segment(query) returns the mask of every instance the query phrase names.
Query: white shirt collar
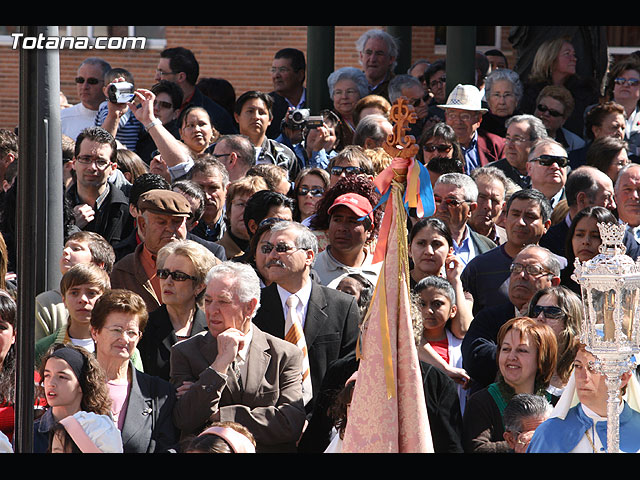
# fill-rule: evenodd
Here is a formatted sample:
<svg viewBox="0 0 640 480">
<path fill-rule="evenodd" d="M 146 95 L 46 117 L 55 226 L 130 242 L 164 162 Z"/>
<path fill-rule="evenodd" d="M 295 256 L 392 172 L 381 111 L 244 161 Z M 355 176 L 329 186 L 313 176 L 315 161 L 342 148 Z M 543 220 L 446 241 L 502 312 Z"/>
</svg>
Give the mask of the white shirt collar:
<svg viewBox="0 0 640 480">
<path fill-rule="evenodd" d="M 288 312 L 287 299 L 293 294 L 297 295 L 299 299 L 297 309 L 301 319 L 302 325 L 304 328 L 304 325 L 307 309 L 310 298 L 312 285 L 312 281 L 309 277 L 301 289 L 296 292 L 290 292 L 278 285 L 277 286 L 277 290 L 280 297 L 285 318 L 286 318 Z"/>
</svg>

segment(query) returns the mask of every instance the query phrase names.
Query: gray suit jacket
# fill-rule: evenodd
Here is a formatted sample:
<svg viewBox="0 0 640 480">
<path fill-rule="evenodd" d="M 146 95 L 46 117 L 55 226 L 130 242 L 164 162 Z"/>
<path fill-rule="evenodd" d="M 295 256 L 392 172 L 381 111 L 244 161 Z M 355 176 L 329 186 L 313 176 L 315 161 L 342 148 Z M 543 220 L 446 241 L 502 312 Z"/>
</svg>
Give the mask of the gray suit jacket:
<svg viewBox="0 0 640 480">
<path fill-rule="evenodd" d="M 133 372 L 132 381 L 125 418 L 121 434 L 123 442 L 124 453 L 161 453 L 175 447 L 179 439 L 178 431 L 173 423 L 172 414 L 176 399 L 175 390 L 168 382 L 156 377 L 141 372 L 130 365 Z"/>
<path fill-rule="evenodd" d="M 487 237 L 476 232 L 470 229 L 470 236 L 473 243 L 478 254 L 485 253 L 485 252 L 494 248 L 497 246 L 492 240 Z"/>
<path fill-rule="evenodd" d="M 314 398 L 306 407 L 307 413 L 311 413 L 315 402 L 315 393 L 321 390 L 322 380 L 331 363 L 336 360 L 354 352 L 358 337 L 359 309 L 353 296 L 321 285 L 317 282 L 313 282 L 310 299 L 304 324 L 304 333 L 308 351 L 310 373 Z M 284 338 L 285 318 L 276 283 L 262 289 L 260 306 L 253 323 L 266 332 L 279 338 Z"/>
<path fill-rule="evenodd" d="M 233 421 L 244 425 L 255 436 L 257 452 L 294 452 L 305 421 L 305 414 L 302 396 L 302 352 L 294 345 L 265 333 L 254 325 L 248 360 L 246 378 L 241 389 L 232 372 L 228 370 L 226 379 L 210 367 L 217 355 L 217 341 L 207 330 L 173 346 L 171 353 L 171 382 L 176 388 L 186 381 L 195 383 L 178 401 L 174 410 L 174 422 L 184 435 L 197 434 L 206 426 L 212 413 L 219 409 L 221 421 Z"/>
</svg>

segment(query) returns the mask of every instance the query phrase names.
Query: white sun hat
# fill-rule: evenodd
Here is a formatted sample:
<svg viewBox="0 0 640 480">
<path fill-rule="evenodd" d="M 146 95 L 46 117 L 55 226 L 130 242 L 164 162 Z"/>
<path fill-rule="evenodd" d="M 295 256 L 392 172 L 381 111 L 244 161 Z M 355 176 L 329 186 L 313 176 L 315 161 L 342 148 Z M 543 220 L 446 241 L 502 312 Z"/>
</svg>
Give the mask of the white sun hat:
<svg viewBox="0 0 640 480">
<path fill-rule="evenodd" d="M 476 86 L 472 85 L 466 85 L 458 84 L 452 91 L 449 96 L 446 104 L 437 106 L 445 109 L 447 108 L 458 109 L 486 113 L 487 109 L 482 107 L 482 94 Z"/>
</svg>

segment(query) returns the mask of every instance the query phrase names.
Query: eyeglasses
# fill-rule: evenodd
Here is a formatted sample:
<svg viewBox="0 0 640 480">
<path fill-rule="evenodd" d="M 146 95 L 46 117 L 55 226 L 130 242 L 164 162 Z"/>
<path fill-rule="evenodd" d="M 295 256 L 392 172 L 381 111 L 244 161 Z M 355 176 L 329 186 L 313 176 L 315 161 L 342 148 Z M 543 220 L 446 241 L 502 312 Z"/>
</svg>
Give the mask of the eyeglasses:
<svg viewBox="0 0 640 480">
<path fill-rule="evenodd" d="M 120 327 L 115 327 L 105 328 L 110 334 L 118 338 L 120 338 L 123 334 L 129 339 L 133 339 L 137 338 L 140 334 L 140 332 L 136 330 L 126 330 Z"/>
<path fill-rule="evenodd" d="M 429 152 L 433 152 L 437 150 L 440 153 L 445 153 L 449 152 L 452 148 L 452 145 L 442 144 L 428 144 L 423 146 L 423 150 Z"/>
<path fill-rule="evenodd" d="M 550 108 L 542 104 L 538 104 L 536 109 L 542 113 L 548 113 L 550 116 L 555 117 L 561 117 L 565 114 L 563 113 L 558 111 Z"/>
<path fill-rule="evenodd" d="M 259 247 L 263 254 L 268 254 L 275 249 L 276 253 L 286 253 L 292 251 L 299 250 L 299 248 L 285 243 L 284 242 L 280 242 L 274 246 L 272 243 L 267 242 Z"/>
<path fill-rule="evenodd" d="M 270 73 L 274 74 L 277 72 L 281 74 L 283 74 L 292 71 L 292 68 L 282 66 L 284 67 L 271 67 L 270 69 Z"/>
<path fill-rule="evenodd" d="M 508 135 L 506 136 L 505 137 L 505 143 L 509 143 L 520 144 L 530 141 L 530 139 L 518 136 L 514 137 Z"/>
<path fill-rule="evenodd" d="M 216 158 L 217 159 L 229 156 L 230 154 L 231 153 L 222 154 L 218 154 L 212 153 L 212 156 Z"/>
<path fill-rule="evenodd" d="M 464 203 L 468 203 L 468 201 L 466 200 L 459 200 L 455 198 L 449 197 L 444 199 L 437 195 L 434 195 L 434 201 L 437 205 L 444 201 L 447 205 L 447 206 L 454 207 L 458 207 Z"/>
<path fill-rule="evenodd" d="M 159 107 L 167 109 L 173 109 L 173 105 L 170 103 L 169 102 L 156 100 L 156 102 L 155 102 Z"/>
<path fill-rule="evenodd" d="M 425 102 L 430 99 L 429 94 L 425 94 L 423 97 L 413 100 L 411 104 L 416 108 L 420 106 L 423 102 Z"/>
<path fill-rule="evenodd" d="M 159 69 L 157 69 L 156 72 L 158 75 L 162 77 L 168 75 L 174 75 L 178 73 L 179 72 L 172 72 L 174 71 L 166 72 L 165 72 Z"/>
<path fill-rule="evenodd" d="M 91 165 L 93 162 L 99 170 L 103 170 L 109 166 L 112 162 L 108 160 L 99 158 L 95 159 L 90 156 L 81 156 L 77 157 L 76 161 L 81 164 L 86 165 Z"/>
<path fill-rule="evenodd" d="M 430 88 L 434 88 L 442 84 L 445 84 L 446 82 L 446 78 L 445 76 L 441 77 L 441 78 L 430 81 L 429 86 Z"/>
<path fill-rule="evenodd" d="M 468 122 L 473 120 L 475 121 L 477 117 L 477 113 L 463 113 L 453 112 L 447 109 L 445 112 L 445 117 L 449 120 L 459 120 L 463 122 Z"/>
<path fill-rule="evenodd" d="M 324 189 L 320 187 L 314 188 L 301 187 L 298 191 L 297 195 L 301 196 L 305 196 L 310 193 L 313 197 L 321 197 L 323 196 L 325 191 Z"/>
<path fill-rule="evenodd" d="M 343 172 L 347 175 L 352 175 L 361 173 L 361 168 L 356 166 L 348 166 L 344 167 L 338 166 L 333 166 L 330 170 L 331 175 L 338 176 L 342 175 Z"/>
<path fill-rule="evenodd" d="M 554 306 L 545 306 L 537 305 L 532 308 L 532 312 L 534 317 L 538 317 L 542 312 L 546 319 L 550 319 L 557 320 L 563 319 L 566 315 L 564 311 L 560 307 Z"/>
<path fill-rule="evenodd" d="M 83 77 L 77 76 L 79 77 L 75 77 L 75 83 L 79 84 L 83 84 L 85 81 L 90 85 L 96 85 L 101 82 L 101 80 L 96 78 L 90 77 L 86 79 Z"/>
<path fill-rule="evenodd" d="M 510 267 L 510 273 L 521 274 L 524 270 L 528 275 L 533 276 L 538 276 L 542 274 L 551 274 L 541 266 L 536 264 L 524 265 L 517 263 L 512 263 Z"/>
<path fill-rule="evenodd" d="M 171 271 L 167 269 L 158 269 L 156 273 L 157 277 L 161 279 L 166 279 L 170 276 L 175 281 L 184 282 L 182 281 L 190 280 L 197 281 L 197 278 L 180 271 Z"/>
<path fill-rule="evenodd" d="M 632 78 L 626 79 L 622 77 L 619 77 L 614 80 L 614 84 L 622 86 L 627 85 L 634 87 L 640 84 L 640 79 L 636 78 Z"/>
<path fill-rule="evenodd" d="M 529 161 L 534 162 L 536 161 L 540 163 L 540 165 L 547 167 L 551 166 L 555 163 L 561 168 L 568 166 L 568 159 L 567 157 L 551 155 L 542 155 Z"/>
</svg>

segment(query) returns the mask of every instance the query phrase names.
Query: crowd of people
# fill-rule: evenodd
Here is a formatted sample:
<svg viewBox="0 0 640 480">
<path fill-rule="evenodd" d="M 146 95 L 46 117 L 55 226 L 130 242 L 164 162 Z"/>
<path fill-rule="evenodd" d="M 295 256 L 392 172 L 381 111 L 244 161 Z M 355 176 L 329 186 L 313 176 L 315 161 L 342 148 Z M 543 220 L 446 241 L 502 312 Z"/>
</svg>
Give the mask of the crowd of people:
<svg viewBox="0 0 640 480">
<path fill-rule="evenodd" d="M 289 47 L 274 54 L 271 71 L 273 91 L 236 92 L 227 80 L 201 77 L 194 53 L 183 47 L 166 48 L 159 56 L 154 86 L 134 89 L 133 97 L 119 103 L 109 99 L 108 86 L 135 82 L 131 73 L 92 56 L 81 63 L 76 78 L 78 105 L 61 104 L 65 238 L 60 258 L 60 285 L 35 297 L 34 452 L 184 453 L 337 452 L 348 425 L 348 410 L 360 360 L 355 352 L 382 264 L 373 260 L 384 212 L 374 180 L 393 160 L 384 148 L 392 130 L 391 106 L 404 96 L 417 115 L 409 130 L 419 148 L 415 158 L 429 171 L 435 211 L 422 219 L 410 210 L 407 227 L 411 302 L 431 436 L 436 453 L 505 452 L 594 452 L 606 450 L 606 384 L 581 342 L 582 292 L 572 275 L 576 258 L 582 263 L 596 256 L 601 241 L 597 223 L 626 223 L 625 253 L 636 260 L 640 247 L 640 112 L 640 57 L 632 54 L 611 64 L 603 86 L 576 74 L 576 53 L 569 38 L 551 38 L 538 47 L 530 74 L 522 79 L 499 50 L 476 55 L 476 83 L 447 86 L 445 61 L 418 60 L 406 73 L 397 73 L 398 42 L 384 30 L 369 30 L 356 42 L 361 65 L 337 69 L 326 79 L 332 107 L 319 113 L 308 111 L 305 85 L 306 64 L 303 52 Z M 0 131 L 0 177 L 4 179 L 0 207 L 0 422 L 2 451 L 13 451 L 16 386 L 17 285 L 15 232 L 18 147 L 16 131 Z M 638 381 L 633 371 L 623 377 L 624 405 L 620 444 L 625 451 L 639 451 L 638 412 L 629 406 Z"/>
</svg>

